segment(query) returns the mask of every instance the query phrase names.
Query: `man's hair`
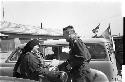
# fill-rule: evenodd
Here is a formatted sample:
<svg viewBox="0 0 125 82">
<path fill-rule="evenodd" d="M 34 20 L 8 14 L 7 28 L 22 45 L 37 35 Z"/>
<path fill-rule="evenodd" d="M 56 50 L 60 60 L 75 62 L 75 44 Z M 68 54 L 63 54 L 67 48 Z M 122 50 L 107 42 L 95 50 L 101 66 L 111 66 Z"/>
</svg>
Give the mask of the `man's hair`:
<svg viewBox="0 0 125 82">
<path fill-rule="evenodd" d="M 68 26 L 64 28 L 63 27 L 63 31 L 65 31 L 69 29 L 73 29 L 73 26 L 69 26 L 71 25 Z"/>
</svg>

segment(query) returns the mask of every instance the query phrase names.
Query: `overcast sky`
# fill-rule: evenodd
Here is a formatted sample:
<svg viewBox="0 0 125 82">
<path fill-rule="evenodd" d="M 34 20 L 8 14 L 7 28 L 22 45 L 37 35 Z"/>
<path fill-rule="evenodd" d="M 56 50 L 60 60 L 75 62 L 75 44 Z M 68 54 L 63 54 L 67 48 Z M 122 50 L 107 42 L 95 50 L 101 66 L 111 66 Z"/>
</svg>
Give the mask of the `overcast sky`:
<svg viewBox="0 0 125 82">
<path fill-rule="evenodd" d="M 14 23 L 27 25 L 40 26 L 41 21 L 43 24 L 43 28 L 49 28 L 54 29 L 58 31 L 62 32 L 62 28 L 66 27 L 66 26 L 70 25 L 74 26 L 75 29 L 78 34 L 83 37 L 91 37 L 93 34 L 91 30 L 97 26 L 100 22 L 100 29 L 99 34 L 101 34 L 108 26 L 110 22 L 111 26 L 111 31 L 112 35 L 117 35 L 120 33 L 122 36 L 123 32 L 123 25 L 122 14 L 121 10 L 122 10 L 120 2 L 98 2 L 76 1 L 58 1 L 18 1 L 4 1 L 3 3 L 5 14 L 5 18 L 3 19 L 10 22 L 14 22 Z"/>
</svg>

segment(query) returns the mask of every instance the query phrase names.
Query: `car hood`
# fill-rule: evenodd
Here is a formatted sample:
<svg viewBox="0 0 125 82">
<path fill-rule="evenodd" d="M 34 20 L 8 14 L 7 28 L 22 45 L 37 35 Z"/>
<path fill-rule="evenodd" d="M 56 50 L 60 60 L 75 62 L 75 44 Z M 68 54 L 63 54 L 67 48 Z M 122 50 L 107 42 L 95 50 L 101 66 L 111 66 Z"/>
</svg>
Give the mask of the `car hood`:
<svg viewBox="0 0 125 82">
<path fill-rule="evenodd" d="M 12 52 L 11 50 L 10 52 L 8 52 L 4 53 L 0 52 L 0 63 L 4 63 Z"/>
</svg>

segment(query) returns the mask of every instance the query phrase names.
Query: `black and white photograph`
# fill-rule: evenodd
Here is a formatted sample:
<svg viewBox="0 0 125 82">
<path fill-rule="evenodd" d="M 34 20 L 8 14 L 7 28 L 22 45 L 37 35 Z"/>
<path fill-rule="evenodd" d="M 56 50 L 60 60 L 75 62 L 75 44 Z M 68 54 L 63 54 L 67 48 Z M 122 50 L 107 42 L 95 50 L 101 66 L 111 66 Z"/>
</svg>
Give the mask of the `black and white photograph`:
<svg viewBox="0 0 125 82">
<path fill-rule="evenodd" d="M 122 0 L 62 0 L 5 0 L 0 0 L 0 82 L 123 82 L 124 76 L 125 68 L 123 64 L 123 30 L 124 18 L 123 14 L 125 14 L 123 7 L 125 4 Z"/>
</svg>

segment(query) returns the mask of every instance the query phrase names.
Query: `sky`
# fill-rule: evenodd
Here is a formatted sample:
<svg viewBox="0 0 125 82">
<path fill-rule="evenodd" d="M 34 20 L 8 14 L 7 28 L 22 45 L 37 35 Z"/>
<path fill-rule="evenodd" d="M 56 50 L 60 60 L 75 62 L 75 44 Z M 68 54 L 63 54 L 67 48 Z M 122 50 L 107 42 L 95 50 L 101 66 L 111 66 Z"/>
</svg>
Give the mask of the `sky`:
<svg viewBox="0 0 125 82">
<path fill-rule="evenodd" d="M 110 2 L 92 1 L 94 2 L 86 1 L 4 1 L 2 5 L 3 5 L 5 14 L 4 15 L 4 20 L 7 21 L 19 24 L 36 26 L 40 26 L 40 25 L 42 21 L 43 27 L 44 28 L 48 29 L 52 29 L 54 30 L 62 33 L 62 29 L 67 26 L 70 25 L 72 25 L 75 29 L 79 36 L 84 37 L 90 37 L 93 35 L 92 30 L 93 29 L 100 23 L 100 25 L 99 36 L 108 26 L 110 22 L 111 34 L 114 35 L 118 35 L 120 32 L 120 35 L 123 35 L 123 24 L 122 11 L 122 7 L 121 2 Z M 1 9 L 1 14 L 2 12 L 2 7 Z"/>
</svg>

